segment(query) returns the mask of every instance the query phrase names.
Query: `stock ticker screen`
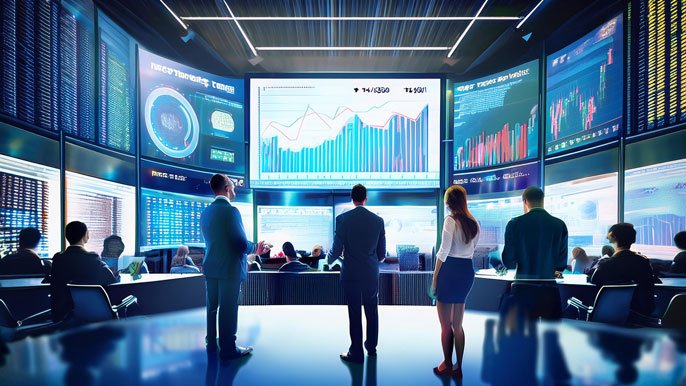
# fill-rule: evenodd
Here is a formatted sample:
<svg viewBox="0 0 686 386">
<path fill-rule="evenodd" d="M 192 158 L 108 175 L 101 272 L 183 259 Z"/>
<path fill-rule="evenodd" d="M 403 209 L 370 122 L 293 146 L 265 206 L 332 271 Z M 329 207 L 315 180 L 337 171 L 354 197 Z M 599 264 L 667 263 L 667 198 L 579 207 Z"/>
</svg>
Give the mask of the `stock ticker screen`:
<svg viewBox="0 0 686 386">
<path fill-rule="evenodd" d="M 371 188 L 409 187 L 438 187 L 439 181 L 441 79 L 350 79 L 328 78 L 252 78 L 250 82 L 250 128 L 250 175 L 252 187 L 297 188 L 348 188 L 357 183 L 362 183 Z"/>
<path fill-rule="evenodd" d="M 495 166 L 538 157 L 538 109 L 539 82 L 538 59 L 511 69 L 469 82 L 455 83 L 453 92 L 454 117 L 453 171 Z"/>
<path fill-rule="evenodd" d="M 284 242 L 289 241 L 293 244 L 296 250 L 304 250 L 309 251 L 316 245 L 320 245 L 327 249 L 331 248 L 333 240 L 333 208 L 320 206 L 257 206 L 257 227 L 258 239 L 267 241 L 273 245 L 272 256 L 281 251 Z"/>
<path fill-rule="evenodd" d="M 546 154 L 550 155 L 619 136 L 622 127 L 624 99 L 623 94 L 624 75 L 623 48 L 623 22 L 620 14 L 565 48 L 547 57 L 546 89 Z"/>
</svg>

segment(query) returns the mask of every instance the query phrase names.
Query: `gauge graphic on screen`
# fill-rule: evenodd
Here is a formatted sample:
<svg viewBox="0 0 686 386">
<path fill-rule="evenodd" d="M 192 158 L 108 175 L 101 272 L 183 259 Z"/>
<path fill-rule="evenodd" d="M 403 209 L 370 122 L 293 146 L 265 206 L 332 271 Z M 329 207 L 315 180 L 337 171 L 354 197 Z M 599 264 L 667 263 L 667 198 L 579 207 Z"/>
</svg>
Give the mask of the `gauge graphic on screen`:
<svg viewBox="0 0 686 386">
<path fill-rule="evenodd" d="M 160 87 L 155 89 L 148 95 L 145 105 L 145 120 L 148 133 L 152 141 L 159 150 L 168 156 L 176 158 L 182 158 L 188 156 L 194 152 L 198 145 L 200 128 L 198 118 L 189 101 L 180 92 L 168 87 Z"/>
</svg>

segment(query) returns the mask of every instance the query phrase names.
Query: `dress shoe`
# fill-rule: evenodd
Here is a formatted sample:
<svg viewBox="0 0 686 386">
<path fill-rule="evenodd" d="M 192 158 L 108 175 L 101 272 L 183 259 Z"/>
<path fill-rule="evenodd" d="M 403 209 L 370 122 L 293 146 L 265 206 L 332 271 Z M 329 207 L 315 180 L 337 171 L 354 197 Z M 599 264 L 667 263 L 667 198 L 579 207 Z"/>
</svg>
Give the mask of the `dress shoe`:
<svg viewBox="0 0 686 386">
<path fill-rule="evenodd" d="M 362 364 L 365 360 L 361 357 L 356 357 L 352 356 L 348 351 L 348 353 L 344 353 L 340 354 L 340 358 L 344 361 L 352 363 Z"/>
<path fill-rule="evenodd" d="M 446 376 L 448 377 L 453 376 L 453 372 L 452 368 L 448 367 L 444 368 L 446 369 L 441 370 L 440 371 L 438 367 L 434 367 L 433 370 L 434 374 L 441 376 Z"/>
<path fill-rule="evenodd" d="M 205 338 L 206 344 L 206 351 L 209 353 L 215 353 L 218 351 L 218 347 L 216 341 L 216 339 L 212 339 L 210 342 L 207 338 Z"/>
<path fill-rule="evenodd" d="M 453 368 L 452 371 L 452 377 L 455 379 L 462 379 L 463 377 L 463 375 L 461 367 L 457 368 Z"/>
<path fill-rule="evenodd" d="M 371 351 L 368 351 L 368 356 L 372 357 L 376 357 L 377 355 L 377 351 L 375 350 Z"/>
<path fill-rule="evenodd" d="M 244 348 L 242 347 L 236 346 L 235 350 L 229 351 L 225 353 L 225 352 L 220 349 L 219 358 L 223 360 L 230 360 L 239 358 L 244 357 L 248 355 L 253 351 L 253 347 L 249 346 Z"/>
</svg>

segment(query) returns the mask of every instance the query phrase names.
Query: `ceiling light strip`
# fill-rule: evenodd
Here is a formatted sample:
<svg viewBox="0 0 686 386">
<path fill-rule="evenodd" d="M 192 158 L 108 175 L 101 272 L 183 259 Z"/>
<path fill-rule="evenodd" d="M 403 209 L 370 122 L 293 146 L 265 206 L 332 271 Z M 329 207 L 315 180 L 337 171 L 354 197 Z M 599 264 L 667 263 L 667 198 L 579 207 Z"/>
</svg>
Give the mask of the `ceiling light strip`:
<svg viewBox="0 0 686 386">
<path fill-rule="evenodd" d="M 526 21 L 536 10 L 542 3 L 545 0 L 540 0 L 536 6 L 528 13 L 526 17 L 524 17 L 517 26 L 516 28 L 519 29 Z"/>
<path fill-rule="evenodd" d="M 176 15 L 168 5 L 162 0 L 160 0 L 160 2 L 168 11 L 174 18 L 182 27 L 184 30 L 188 30 L 188 28 L 186 24 L 184 23 L 183 22 L 180 17 Z"/>
<path fill-rule="evenodd" d="M 239 23 L 229 6 L 226 2 L 225 0 L 222 0 L 225 6 L 230 14 L 232 19 L 235 23 L 248 45 L 254 56 L 257 56 L 257 53 L 254 47 Z"/>
<path fill-rule="evenodd" d="M 446 57 L 450 58 L 460 43 L 466 35 L 484 8 L 488 1 L 489 0 L 485 0 L 475 16 L 475 18 L 469 23 L 467 27 L 464 31 L 460 36 Z"/>
<path fill-rule="evenodd" d="M 446 51 L 450 49 L 450 47 L 422 47 L 400 46 L 393 47 L 375 46 L 360 47 L 354 46 L 304 46 L 300 47 L 296 46 L 278 46 L 274 47 L 256 47 L 257 50 L 264 51 Z"/>
<path fill-rule="evenodd" d="M 192 21 L 222 21 L 226 20 L 233 21 L 463 21 L 480 20 L 509 21 L 523 19 L 518 16 L 489 16 L 471 17 L 467 16 L 453 17 L 278 17 L 260 17 L 235 17 L 213 16 L 191 16 L 182 18 L 183 20 Z"/>
</svg>

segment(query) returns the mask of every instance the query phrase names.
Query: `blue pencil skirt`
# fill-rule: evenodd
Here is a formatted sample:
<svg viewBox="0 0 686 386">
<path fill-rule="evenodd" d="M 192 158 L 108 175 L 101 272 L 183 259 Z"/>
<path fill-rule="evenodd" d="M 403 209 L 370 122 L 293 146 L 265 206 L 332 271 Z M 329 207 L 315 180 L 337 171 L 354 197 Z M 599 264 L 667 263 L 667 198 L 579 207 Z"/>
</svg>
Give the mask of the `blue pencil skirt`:
<svg viewBox="0 0 686 386">
<path fill-rule="evenodd" d="M 438 301 L 444 303 L 464 303 L 467 296 L 470 291 L 474 281 L 474 272 L 472 259 L 447 257 L 446 261 L 441 266 L 437 277 L 436 290 L 436 296 Z"/>
</svg>

